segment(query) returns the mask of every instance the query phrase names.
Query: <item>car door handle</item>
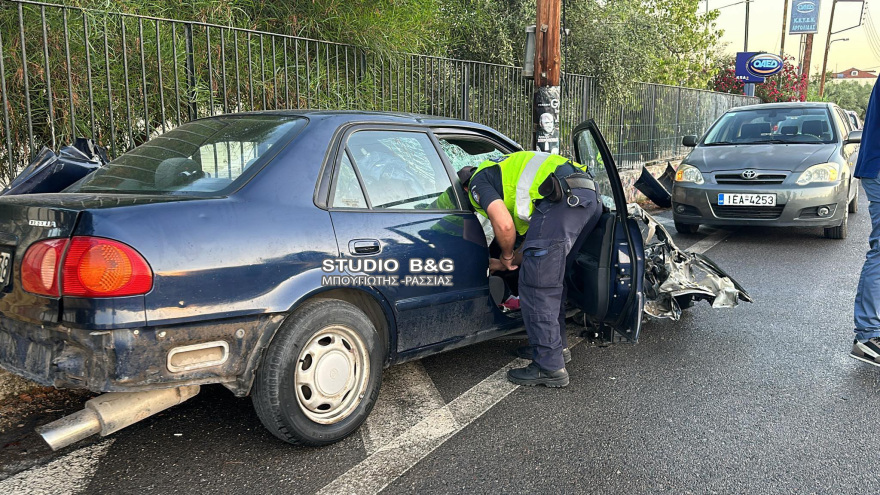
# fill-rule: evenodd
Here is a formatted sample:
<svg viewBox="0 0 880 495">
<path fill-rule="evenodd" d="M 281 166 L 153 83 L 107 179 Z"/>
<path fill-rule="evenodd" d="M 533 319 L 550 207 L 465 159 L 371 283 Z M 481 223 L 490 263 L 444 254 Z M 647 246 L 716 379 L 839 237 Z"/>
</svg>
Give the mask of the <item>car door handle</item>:
<svg viewBox="0 0 880 495">
<path fill-rule="evenodd" d="M 377 254 L 381 252 L 381 246 L 379 241 L 374 239 L 358 239 L 349 241 L 349 252 L 354 255 L 364 255 Z"/>
</svg>

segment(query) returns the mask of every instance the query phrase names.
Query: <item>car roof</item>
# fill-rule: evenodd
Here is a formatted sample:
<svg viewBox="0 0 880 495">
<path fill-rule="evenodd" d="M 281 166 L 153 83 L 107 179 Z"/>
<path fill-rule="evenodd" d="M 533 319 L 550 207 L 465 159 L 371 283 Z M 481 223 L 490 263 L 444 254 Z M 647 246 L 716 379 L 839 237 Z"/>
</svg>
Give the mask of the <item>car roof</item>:
<svg viewBox="0 0 880 495">
<path fill-rule="evenodd" d="M 777 103 L 764 103 L 762 104 L 750 105 L 729 109 L 728 112 L 734 112 L 761 109 L 799 108 L 828 108 L 834 105 L 833 103 L 823 102 L 779 102 Z"/>
<path fill-rule="evenodd" d="M 347 110 L 313 109 L 285 109 L 223 114 L 204 118 L 198 120 L 227 117 L 248 116 L 262 116 L 303 117 L 312 122 L 325 122 L 329 124 L 339 126 L 347 124 L 366 123 L 377 123 L 411 125 L 417 125 L 435 127 L 465 128 L 485 132 L 493 135 L 500 136 L 507 140 L 508 144 L 520 147 L 519 143 L 500 131 L 491 127 L 471 121 L 452 118 L 413 113 L 377 111 Z"/>
<path fill-rule="evenodd" d="M 427 125 L 463 125 L 471 127 L 490 128 L 474 122 L 452 118 L 413 113 L 399 112 L 344 110 L 300 109 L 292 109 L 290 110 L 273 110 L 233 113 L 218 115 L 206 118 L 237 116 L 270 116 L 303 117 L 314 120 L 360 121 L 364 120 Z"/>
</svg>

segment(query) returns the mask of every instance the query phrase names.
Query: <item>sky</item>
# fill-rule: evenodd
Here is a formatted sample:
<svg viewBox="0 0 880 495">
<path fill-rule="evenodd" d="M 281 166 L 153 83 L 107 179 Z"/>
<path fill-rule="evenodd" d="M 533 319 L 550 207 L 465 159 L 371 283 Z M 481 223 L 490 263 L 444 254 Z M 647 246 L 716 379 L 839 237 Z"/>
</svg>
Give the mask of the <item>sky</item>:
<svg viewBox="0 0 880 495">
<path fill-rule="evenodd" d="M 837 41 L 832 43 L 827 66 L 830 72 L 842 71 L 853 67 L 863 70 L 874 70 L 880 73 L 880 53 L 875 53 L 869 44 L 867 32 L 867 11 L 871 12 L 874 30 L 880 34 L 880 0 L 868 0 L 865 18 L 861 26 L 832 36 L 832 40 L 849 37 L 849 41 Z M 779 52 L 784 5 L 792 0 L 753 0 L 750 5 L 748 51 Z M 745 4 L 738 0 L 705 0 L 700 5 L 701 11 L 708 4 L 709 9 L 719 9 L 719 16 L 716 22 L 716 28 L 724 31 L 721 41 L 727 54 L 733 54 L 744 49 Z M 832 7 L 832 0 L 820 0 L 819 32 L 814 35 L 811 73 L 816 74 L 821 68 L 828 32 L 828 24 Z M 837 1 L 833 32 L 858 24 L 862 4 L 855 1 Z M 785 53 L 797 57 L 801 35 L 787 35 L 785 41 Z M 789 2 L 789 18 L 786 22 L 786 31 L 789 27 L 791 5 Z"/>
</svg>

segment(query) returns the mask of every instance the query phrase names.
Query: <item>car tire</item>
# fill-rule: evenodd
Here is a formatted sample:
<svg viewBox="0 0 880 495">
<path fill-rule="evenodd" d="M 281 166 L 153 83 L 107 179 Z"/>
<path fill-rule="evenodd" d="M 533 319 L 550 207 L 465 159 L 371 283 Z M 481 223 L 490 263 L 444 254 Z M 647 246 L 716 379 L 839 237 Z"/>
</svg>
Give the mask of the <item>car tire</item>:
<svg viewBox="0 0 880 495">
<path fill-rule="evenodd" d="M 252 401 L 260 420 L 273 435 L 291 444 L 319 446 L 336 442 L 356 431 L 369 415 L 378 396 L 386 352 L 379 334 L 370 320 L 359 308 L 347 302 L 333 299 L 315 299 L 305 303 L 285 320 L 266 352 L 255 378 Z"/>
<path fill-rule="evenodd" d="M 676 221 L 674 224 L 676 231 L 682 234 L 694 234 L 698 232 L 700 224 L 689 224 L 681 223 Z"/>
<path fill-rule="evenodd" d="M 858 212 L 858 201 L 859 197 L 858 194 L 858 190 L 849 203 L 848 206 L 848 212 L 854 214 Z"/>
<path fill-rule="evenodd" d="M 847 209 L 844 214 L 844 218 L 841 224 L 835 227 L 827 228 L 824 229 L 824 237 L 831 239 L 845 239 L 847 236 L 848 216 L 849 210 Z"/>
</svg>

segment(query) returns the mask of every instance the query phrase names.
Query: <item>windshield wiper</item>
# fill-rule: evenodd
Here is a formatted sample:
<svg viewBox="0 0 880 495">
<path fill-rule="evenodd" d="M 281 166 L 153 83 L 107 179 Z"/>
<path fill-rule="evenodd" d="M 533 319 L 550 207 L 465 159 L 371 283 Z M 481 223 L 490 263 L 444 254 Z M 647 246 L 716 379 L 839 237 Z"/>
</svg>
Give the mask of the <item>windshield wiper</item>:
<svg viewBox="0 0 880 495">
<path fill-rule="evenodd" d="M 716 142 L 708 143 L 704 143 L 708 146 L 721 145 L 733 145 L 740 144 L 742 143 L 737 143 L 726 141 L 718 141 Z"/>
</svg>

